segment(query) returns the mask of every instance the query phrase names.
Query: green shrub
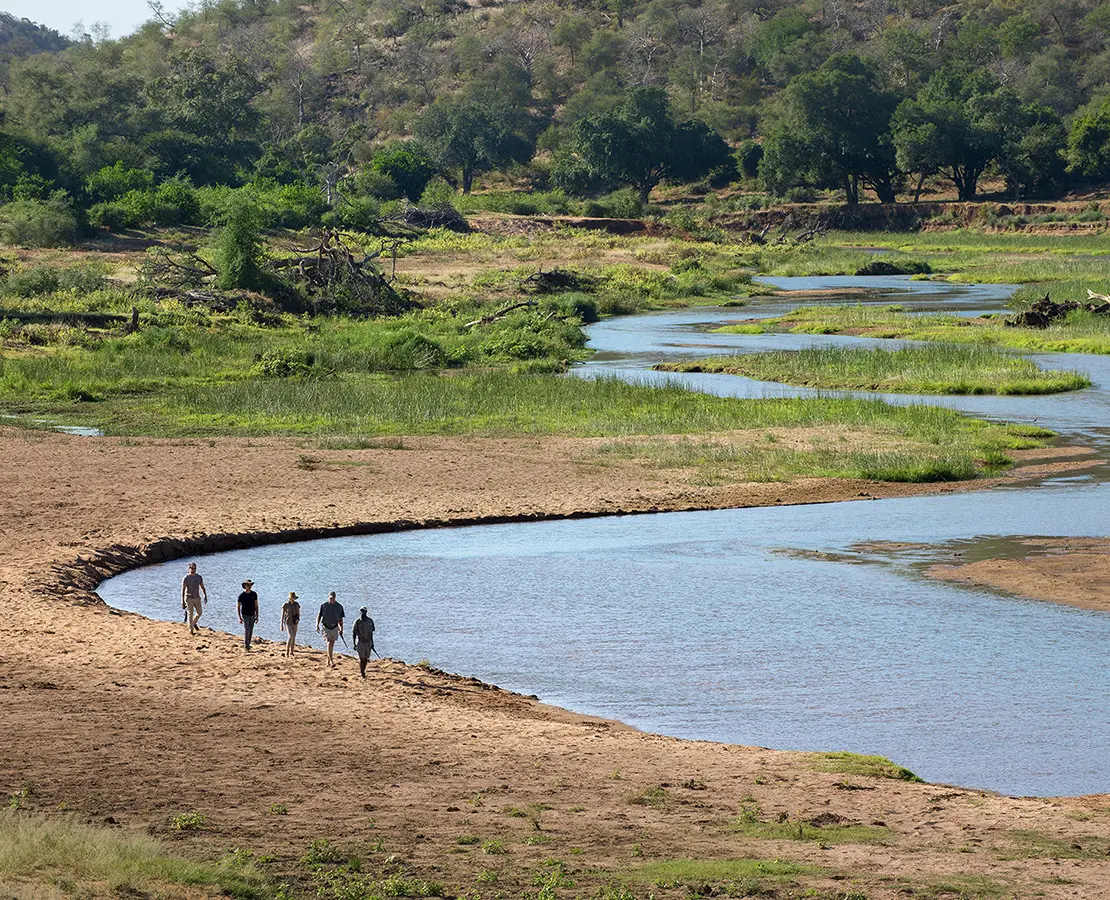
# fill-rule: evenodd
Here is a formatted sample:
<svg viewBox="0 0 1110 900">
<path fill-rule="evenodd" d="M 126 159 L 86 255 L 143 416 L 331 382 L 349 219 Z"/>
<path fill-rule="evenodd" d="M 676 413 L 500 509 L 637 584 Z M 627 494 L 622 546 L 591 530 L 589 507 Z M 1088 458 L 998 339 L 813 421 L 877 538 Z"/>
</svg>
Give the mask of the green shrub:
<svg viewBox="0 0 1110 900">
<path fill-rule="evenodd" d="M 3 283 L 2 293 L 12 296 L 27 298 L 53 293 L 62 290 L 75 290 L 83 294 L 106 288 L 109 280 L 93 268 L 87 267 L 60 268 L 48 266 L 36 266 L 12 272 Z"/>
<path fill-rule="evenodd" d="M 78 237 L 78 221 L 68 197 L 62 192 L 56 192 L 49 200 L 19 200 L 0 206 L 0 241 L 8 245 L 31 247 L 55 247 L 72 245 Z"/>
<path fill-rule="evenodd" d="M 409 329 L 404 329 L 391 334 L 384 345 L 380 364 L 383 369 L 399 371 L 441 368 L 448 366 L 448 356 L 442 344 L 416 331 Z"/>
<path fill-rule="evenodd" d="M 152 217 L 154 224 L 163 225 L 192 225 L 201 224 L 201 206 L 196 190 L 188 180 L 175 178 L 162 183 L 154 193 Z"/>
<path fill-rule="evenodd" d="M 254 371 L 263 377 L 280 378 L 305 377 L 315 373 L 316 358 L 312 352 L 289 348 L 278 348 L 261 353 L 256 364 Z"/>
<path fill-rule="evenodd" d="M 636 191 L 631 188 L 621 188 L 605 196 L 593 201 L 586 202 L 583 207 L 584 215 L 595 217 L 624 218 L 639 218 L 644 215 L 646 208 L 645 204 L 641 201 Z"/>
<path fill-rule="evenodd" d="M 371 162 L 370 171 L 389 178 L 396 190 L 413 202 L 420 200 L 429 182 L 435 174 L 435 167 L 419 147 L 411 143 L 402 143 L 392 145 L 378 152 Z M 381 193 L 382 199 L 390 199 Z"/>
<path fill-rule="evenodd" d="M 117 161 L 113 166 L 105 167 L 89 176 L 85 183 L 85 192 L 93 202 L 109 202 L 132 192 L 144 193 L 153 190 L 154 175 L 151 171 L 124 167 L 123 161 Z"/>
<path fill-rule="evenodd" d="M 225 211 L 222 227 L 217 240 L 215 259 L 215 266 L 218 271 L 217 286 L 223 289 L 245 288 L 256 289 L 262 287 L 265 280 L 260 266 L 263 250 L 260 234 L 262 224 L 260 212 L 246 194 L 238 193 L 232 197 Z"/>
<path fill-rule="evenodd" d="M 373 232 L 377 230 L 381 222 L 382 216 L 381 204 L 377 197 L 369 195 L 350 198 L 341 198 L 338 206 L 324 214 L 321 219 L 324 224 L 356 231 Z"/>
</svg>

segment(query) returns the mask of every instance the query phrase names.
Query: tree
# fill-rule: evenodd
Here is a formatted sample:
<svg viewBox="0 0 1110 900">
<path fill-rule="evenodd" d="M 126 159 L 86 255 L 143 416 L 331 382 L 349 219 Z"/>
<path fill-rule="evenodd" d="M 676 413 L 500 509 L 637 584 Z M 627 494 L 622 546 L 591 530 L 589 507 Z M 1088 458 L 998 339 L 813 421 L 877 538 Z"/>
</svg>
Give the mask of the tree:
<svg viewBox="0 0 1110 900">
<path fill-rule="evenodd" d="M 470 194 L 475 174 L 516 162 L 525 162 L 530 159 L 535 147 L 537 121 L 531 110 L 530 75 L 519 66 L 506 62 L 494 66 L 460 98 L 440 98 L 431 104 L 415 125 L 416 134 L 433 161 L 441 170 L 460 169 L 463 194 Z"/>
<path fill-rule="evenodd" d="M 637 189 L 641 202 L 646 202 L 651 190 L 663 180 L 687 181 L 704 177 L 718 170 L 735 173 L 735 164 L 727 145 L 717 133 L 704 124 L 695 122 L 675 123 L 669 111 L 667 95 L 661 88 L 643 87 L 629 90 L 621 106 L 615 110 L 588 117 L 574 124 L 556 176 L 565 185 L 591 181 L 599 187 L 629 186 Z"/>
<path fill-rule="evenodd" d="M 403 194 L 412 202 L 417 202 L 435 172 L 434 166 L 420 147 L 411 143 L 394 144 L 378 152 L 371 162 L 370 169 L 389 177 Z"/>
<path fill-rule="evenodd" d="M 454 100 L 441 98 L 435 101 L 416 123 L 416 133 L 428 150 L 435 164 L 443 169 L 460 169 L 463 194 L 469 194 L 472 188 L 474 175 L 516 161 L 525 161 L 531 156 L 532 146 L 526 139 L 508 129 L 495 111 L 473 100 Z"/>
<path fill-rule="evenodd" d="M 897 96 L 883 88 L 875 68 L 852 55 L 833 56 L 815 72 L 795 77 L 781 94 L 765 132 L 762 174 L 768 189 L 778 192 L 801 183 L 841 186 L 849 204 L 859 203 L 861 186 L 873 189 L 883 203 L 894 203 L 899 176 L 889 130 L 890 121 L 897 104 Z"/>
<path fill-rule="evenodd" d="M 1010 129 L 1007 142 L 998 164 L 1010 191 L 1018 198 L 1056 196 L 1063 191 L 1068 181 L 1067 162 L 1065 155 L 1067 134 L 1061 121 L 1054 111 L 1040 104 L 1030 104 L 1022 108 L 1014 128 Z"/>
<path fill-rule="evenodd" d="M 902 101 L 892 120 L 893 138 L 898 164 L 903 171 L 919 173 L 922 178 L 939 172 L 956 186 L 959 201 L 974 200 L 979 179 L 990 164 L 1001 158 L 1008 146 L 1012 146 L 1015 127 L 1020 127 L 1021 107 L 1015 93 L 1002 87 L 988 74 L 943 70 L 935 74 L 916 97 Z"/>
<path fill-rule="evenodd" d="M 1101 101 L 1090 104 L 1073 120 L 1067 139 L 1067 154 L 1070 171 L 1086 179 L 1093 181 L 1110 180 L 1110 97 L 1104 97 Z"/>
</svg>

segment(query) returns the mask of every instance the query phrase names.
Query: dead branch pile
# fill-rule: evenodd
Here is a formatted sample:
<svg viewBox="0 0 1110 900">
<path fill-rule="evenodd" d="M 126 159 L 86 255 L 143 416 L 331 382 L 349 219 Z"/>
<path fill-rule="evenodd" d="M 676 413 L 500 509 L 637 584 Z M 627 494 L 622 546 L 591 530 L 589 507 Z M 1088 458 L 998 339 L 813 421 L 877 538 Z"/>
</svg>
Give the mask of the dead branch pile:
<svg viewBox="0 0 1110 900">
<path fill-rule="evenodd" d="M 158 285 L 161 289 L 175 289 L 180 292 L 202 287 L 218 275 L 217 270 L 209 263 L 194 253 L 185 253 L 171 254 L 167 248 L 159 246 L 150 250 L 140 270 L 142 280 Z"/>
<path fill-rule="evenodd" d="M 521 281 L 522 288 L 537 294 L 546 294 L 572 291 L 589 292 L 593 290 L 596 285 L 596 280 L 590 277 L 559 269 L 554 269 L 546 272 L 541 269 Z"/>
<path fill-rule="evenodd" d="M 391 252 L 395 263 L 399 241 L 383 240 L 379 249 L 370 253 L 356 253 L 343 239 L 340 233 L 331 229 L 324 229 L 309 247 L 294 247 L 289 249 L 296 255 L 275 260 L 269 264 L 273 270 L 292 275 L 316 301 L 344 311 L 378 315 L 396 315 L 412 308 L 415 304 L 395 291 L 376 262 L 385 252 Z"/>
<path fill-rule="evenodd" d="M 1005 325 L 1013 327 L 1023 327 L 1044 329 L 1056 322 L 1061 321 L 1071 312 L 1081 310 L 1100 315 L 1110 315 L 1110 303 L 1105 296 L 1088 291 L 1088 302 L 1074 301 L 1055 302 L 1051 300 L 1049 295 L 1035 302 L 1026 310 L 1005 319 Z"/>
<path fill-rule="evenodd" d="M 449 204 L 428 204 L 419 206 L 404 201 L 399 210 L 392 219 L 412 228 L 420 229 L 437 227 L 461 233 L 469 233 L 471 229 L 464 216 Z"/>
</svg>

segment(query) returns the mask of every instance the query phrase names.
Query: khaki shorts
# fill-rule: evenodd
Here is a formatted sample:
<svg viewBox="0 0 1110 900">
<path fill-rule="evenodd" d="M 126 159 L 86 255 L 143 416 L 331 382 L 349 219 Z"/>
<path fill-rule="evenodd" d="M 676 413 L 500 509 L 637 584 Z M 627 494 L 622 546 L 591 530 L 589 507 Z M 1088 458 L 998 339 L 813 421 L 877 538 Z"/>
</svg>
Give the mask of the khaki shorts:
<svg viewBox="0 0 1110 900">
<path fill-rule="evenodd" d="M 339 634 L 339 630 L 338 626 L 331 628 L 325 626 L 323 629 L 323 633 L 325 637 L 330 643 L 334 643 L 337 641 Z"/>
</svg>

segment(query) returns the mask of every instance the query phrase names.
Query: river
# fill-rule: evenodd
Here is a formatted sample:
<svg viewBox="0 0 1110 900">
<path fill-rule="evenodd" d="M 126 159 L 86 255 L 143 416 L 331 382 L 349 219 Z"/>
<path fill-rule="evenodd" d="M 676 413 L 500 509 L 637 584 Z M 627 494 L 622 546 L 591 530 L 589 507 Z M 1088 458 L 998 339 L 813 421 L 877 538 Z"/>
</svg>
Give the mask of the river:
<svg viewBox="0 0 1110 900">
<path fill-rule="evenodd" d="M 366 601 L 379 625 L 378 644 L 383 654 L 467 674 L 579 711 L 620 719 L 640 728 L 685 737 L 792 749 L 847 750 L 886 755 L 928 780 L 1040 796 L 1107 791 L 1110 780 L 1110 655 L 1106 653 L 1110 614 L 1021 599 L 926 578 L 922 568 L 982 542 L 1024 535 L 1105 536 L 1109 491 L 1101 466 L 1089 472 L 1006 489 L 854 503 L 662 514 L 423 531 L 268 546 L 197 559 L 214 599 L 204 624 L 237 632 L 233 600 L 244 577 L 255 579 L 263 604 L 262 637 L 279 640 L 277 612 L 284 591 L 298 591 L 309 619 L 328 590 L 336 590 L 351 616 Z M 867 342 L 842 336 L 710 335 L 707 327 L 731 319 L 780 314 L 791 304 L 767 299 L 746 308 L 704 308 L 607 320 L 589 329 L 595 357 L 575 374 L 609 375 L 649 382 L 665 378 L 725 396 L 777 396 L 811 392 L 724 375 L 661 375 L 646 368 L 657 361 L 724 351 Z M 1047 397 L 947 397 L 926 399 L 985 416 L 1040 423 L 1107 456 L 1110 357 L 1052 355 L 1044 363 L 1087 371 L 1094 385 L 1086 391 Z M 108 604 L 156 618 L 176 619 L 183 562 L 145 567 L 109 580 L 98 589 Z M 1006 286 L 961 286 L 904 279 L 858 280 L 893 293 L 875 300 L 921 310 L 998 311 L 1011 289 Z M 779 279 L 784 287 L 854 287 L 855 279 Z M 926 549 L 893 553 L 870 545 L 877 540 L 927 545 Z M 894 402 L 921 402 L 921 398 L 889 397 Z"/>
</svg>

